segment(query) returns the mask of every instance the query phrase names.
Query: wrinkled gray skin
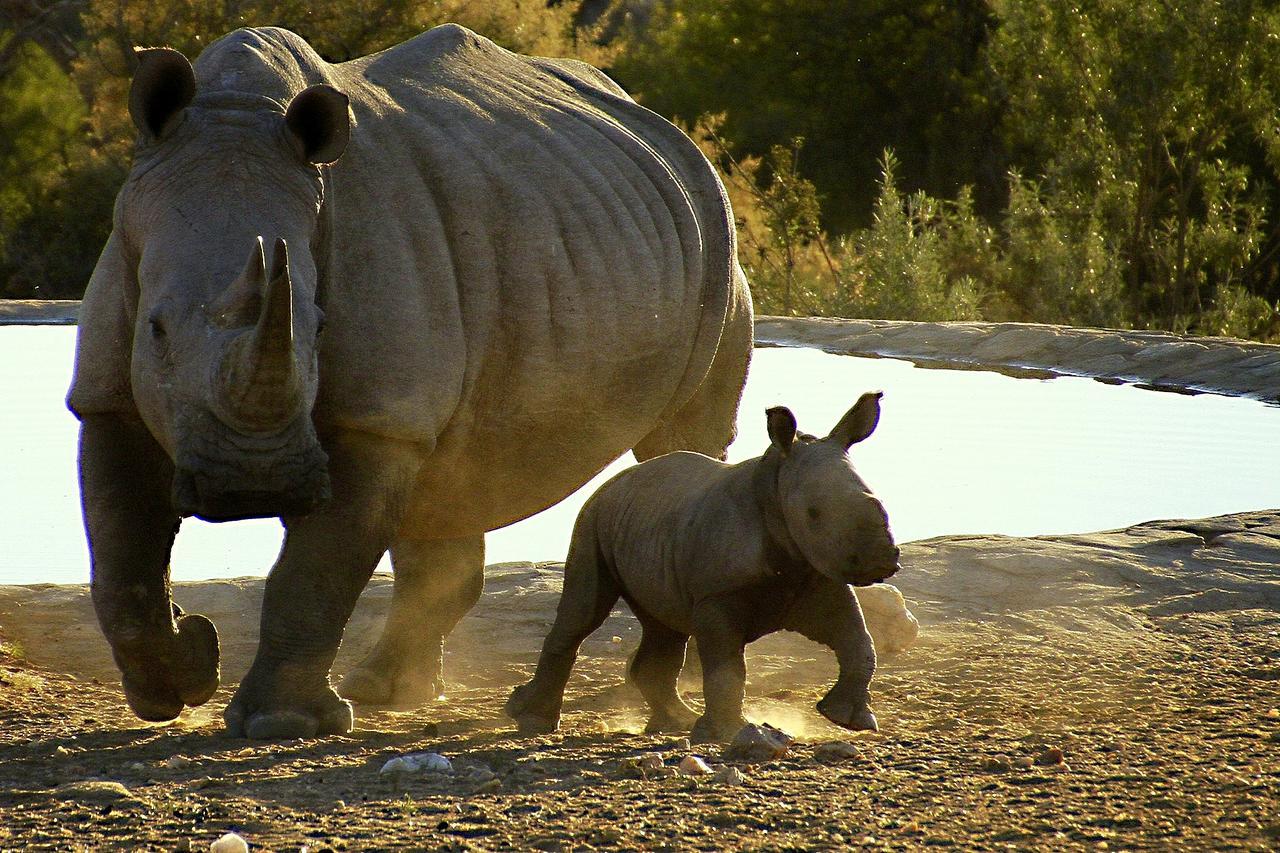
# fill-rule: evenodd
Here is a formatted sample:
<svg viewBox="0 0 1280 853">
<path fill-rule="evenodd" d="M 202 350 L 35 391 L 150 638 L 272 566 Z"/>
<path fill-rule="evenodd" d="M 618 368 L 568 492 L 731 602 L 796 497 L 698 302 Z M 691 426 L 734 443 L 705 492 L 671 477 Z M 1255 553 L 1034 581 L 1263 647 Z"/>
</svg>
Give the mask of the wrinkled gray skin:
<svg viewBox="0 0 1280 853">
<path fill-rule="evenodd" d="M 382 641 L 339 689 L 354 700 L 409 705 L 440 693 L 441 641 L 482 591 L 483 533 L 553 505 L 629 448 L 642 459 L 684 447 L 719 456 L 729 442 L 751 348 L 751 304 L 736 258 L 731 210 L 715 173 L 688 138 L 583 63 L 517 56 L 458 26 L 443 26 L 374 56 L 330 66 L 296 35 L 280 29 L 237 30 L 206 49 L 194 67 L 175 50 L 141 50 L 129 104 L 139 135 L 133 169 L 115 204 L 114 227 L 84 297 L 70 407 L 82 419 L 80 465 L 96 614 L 121 670 L 128 704 L 145 720 L 164 720 L 211 697 L 219 681 L 215 626 L 171 603 L 167 560 L 181 518 L 282 517 L 286 542 L 267 581 L 258 654 L 224 715 L 230 734 L 266 738 L 346 732 L 352 725 L 352 707 L 329 686 L 329 671 L 351 610 L 381 555 L 390 549 L 397 583 Z"/>
<path fill-rule="evenodd" d="M 745 644 L 778 630 L 795 631 L 834 650 L 839 664 L 838 681 L 816 707 L 829 721 L 852 730 L 877 730 L 877 723 L 867 703 L 876 655 L 852 588 L 885 580 L 900 568 L 885 509 L 854 471 L 846 450 L 872 433 L 879 418 L 879 393 L 864 395 L 824 439 L 797 433 L 795 417 L 785 407 L 768 410 L 769 448 L 763 456 L 732 466 L 696 453 L 676 452 L 631 468 L 606 483 L 584 506 L 574 527 L 557 618 L 544 644 L 533 680 L 514 691 L 505 710 L 528 733 L 554 731 L 558 725 L 564 688 L 581 642 L 603 622 L 620 596 L 640 620 L 644 634 L 627 673 L 652 708 L 646 731 L 692 730 L 695 741 L 728 740 L 744 725 Z M 703 675 L 705 711 L 700 717 L 681 700 L 675 687 L 690 636 L 695 637 Z"/>
</svg>

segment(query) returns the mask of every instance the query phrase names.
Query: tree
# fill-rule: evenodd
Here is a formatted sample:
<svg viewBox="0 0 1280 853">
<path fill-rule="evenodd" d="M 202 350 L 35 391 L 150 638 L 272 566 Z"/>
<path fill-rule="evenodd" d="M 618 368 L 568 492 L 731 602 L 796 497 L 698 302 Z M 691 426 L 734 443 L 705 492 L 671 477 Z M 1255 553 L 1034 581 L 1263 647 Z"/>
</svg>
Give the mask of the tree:
<svg viewBox="0 0 1280 853">
<path fill-rule="evenodd" d="M 923 189 L 934 195 L 953 198 L 964 184 L 976 185 L 979 206 L 994 213 L 1002 198 L 1005 168 L 995 134 L 999 109 L 984 51 L 994 21 L 984 0 L 868 0 L 856 3 L 821 0 L 669 0 L 642 33 L 637 31 L 612 71 L 647 106 L 692 126 L 704 114 L 724 114 L 722 135 L 737 157 L 761 156 L 799 136 L 806 140 L 804 156 L 796 165 L 822 196 L 824 224 L 838 232 L 869 223 L 879 175 L 878 159 L 882 150 L 892 147 L 900 161 L 900 178 L 908 191 Z"/>
</svg>

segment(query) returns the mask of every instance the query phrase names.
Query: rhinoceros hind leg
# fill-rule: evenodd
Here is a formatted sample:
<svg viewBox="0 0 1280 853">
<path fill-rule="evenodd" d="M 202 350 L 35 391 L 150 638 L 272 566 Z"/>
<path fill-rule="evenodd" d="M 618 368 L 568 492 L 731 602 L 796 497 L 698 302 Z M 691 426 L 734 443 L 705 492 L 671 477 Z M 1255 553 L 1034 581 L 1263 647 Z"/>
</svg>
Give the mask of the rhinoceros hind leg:
<svg viewBox="0 0 1280 853">
<path fill-rule="evenodd" d="M 403 538 L 395 540 L 390 550 L 396 580 L 390 610 L 380 641 L 365 659 L 343 679 L 338 689 L 342 696 L 359 704 L 415 707 L 440 697 L 446 689 L 442 678 L 443 642 L 458 622 L 475 604 L 483 591 L 484 550 L 483 535 L 454 540 L 432 541 Z"/>
<path fill-rule="evenodd" d="M 699 715 L 684 703 L 678 694 L 677 681 L 685 660 L 688 637 L 657 622 L 650 617 L 638 613 L 643 629 L 642 639 L 628 669 L 628 678 L 640 691 L 652 712 L 644 730 L 649 733 L 676 731 L 689 731 Z"/>
<path fill-rule="evenodd" d="M 737 413 L 752 351 L 753 329 L 750 299 L 744 278 L 739 270 L 740 288 L 731 304 L 717 352 L 707 373 L 689 401 L 670 418 L 660 423 L 633 448 L 636 461 L 643 461 L 666 453 L 683 450 L 698 452 L 721 460 L 735 437 Z"/>
</svg>

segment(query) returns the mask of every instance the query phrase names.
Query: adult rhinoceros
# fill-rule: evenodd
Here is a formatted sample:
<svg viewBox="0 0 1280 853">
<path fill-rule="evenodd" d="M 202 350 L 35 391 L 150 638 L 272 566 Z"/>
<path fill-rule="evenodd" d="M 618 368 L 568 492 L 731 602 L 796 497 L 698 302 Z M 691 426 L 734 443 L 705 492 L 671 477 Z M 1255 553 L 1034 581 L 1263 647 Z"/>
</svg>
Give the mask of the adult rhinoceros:
<svg viewBox="0 0 1280 853">
<path fill-rule="evenodd" d="M 172 604 L 168 579 L 170 549 L 181 518 L 282 517 L 285 543 L 267 581 L 257 656 L 224 715 L 230 733 L 254 737 L 308 736 L 350 730 L 352 711 L 327 680 L 346 621 L 380 556 L 390 549 L 395 572 L 393 605 L 381 642 L 340 688 L 353 700 L 404 701 L 438 690 L 441 642 L 482 589 L 483 533 L 555 504 L 629 447 L 642 459 L 682 447 L 720 456 L 729 441 L 751 346 L 751 302 L 736 259 L 732 216 L 721 184 L 699 150 L 673 126 L 633 102 L 603 74 L 579 62 L 518 56 L 459 26 L 443 26 L 379 54 L 336 65 L 325 63 L 300 37 L 281 29 L 240 29 L 208 47 L 194 66 L 170 49 L 141 50 L 128 106 L 139 133 L 133 169 L 116 202 L 113 229 L 85 295 L 69 406 L 81 419 L 80 470 L 96 612 L 120 668 L 128 703 L 141 718 L 161 721 L 208 700 L 218 685 L 218 640 L 213 624 Z"/>
</svg>

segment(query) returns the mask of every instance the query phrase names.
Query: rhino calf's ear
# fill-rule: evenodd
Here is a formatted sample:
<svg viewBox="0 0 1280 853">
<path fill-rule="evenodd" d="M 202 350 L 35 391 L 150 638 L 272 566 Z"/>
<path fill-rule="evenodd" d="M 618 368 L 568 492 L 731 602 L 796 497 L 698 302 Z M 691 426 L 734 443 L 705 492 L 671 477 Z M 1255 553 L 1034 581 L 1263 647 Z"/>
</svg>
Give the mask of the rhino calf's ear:
<svg viewBox="0 0 1280 853">
<path fill-rule="evenodd" d="M 342 155 L 349 141 L 350 125 L 349 102 L 348 96 L 328 84 L 318 84 L 308 88 L 293 98 L 287 110 L 285 119 L 290 138 L 299 156 L 306 161 L 318 165 L 333 163 Z"/>
<path fill-rule="evenodd" d="M 196 94 L 195 74 L 190 63 L 181 52 L 168 48 L 135 48 L 134 52 L 138 63 L 131 85 L 129 97 L 129 109 L 132 120 L 141 134 L 150 139 L 160 139 L 180 123 L 183 112 Z"/>
<path fill-rule="evenodd" d="M 787 407 L 773 407 L 766 410 L 768 433 L 772 443 L 776 447 L 785 455 L 790 453 L 797 430 L 797 422 L 792 412 Z"/>
<path fill-rule="evenodd" d="M 863 394 L 856 403 L 840 420 L 827 438 L 840 442 L 846 450 L 853 444 L 861 441 L 871 435 L 877 426 L 880 415 L 880 403 L 883 393 L 879 391 Z"/>
</svg>

